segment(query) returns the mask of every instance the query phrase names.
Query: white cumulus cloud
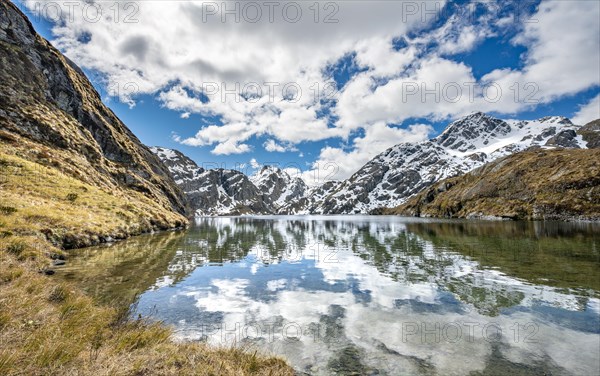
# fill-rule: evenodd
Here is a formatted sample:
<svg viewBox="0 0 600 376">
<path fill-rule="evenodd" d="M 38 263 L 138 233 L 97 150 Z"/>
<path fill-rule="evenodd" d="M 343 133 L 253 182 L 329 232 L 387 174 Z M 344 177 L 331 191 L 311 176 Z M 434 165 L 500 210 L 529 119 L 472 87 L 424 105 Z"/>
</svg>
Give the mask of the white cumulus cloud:
<svg viewBox="0 0 600 376">
<path fill-rule="evenodd" d="M 469 6 L 455 6 L 445 1 L 328 1 L 275 3 L 273 10 L 259 1 L 260 12 L 247 2 L 235 1 L 163 1 L 91 2 L 53 2 L 62 12 L 52 31 L 55 45 L 76 63 L 101 75 L 110 94 L 131 105 L 141 93 L 151 95 L 166 109 L 180 112 L 183 119 L 195 113 L 214 119 L 208 127 L 199 123 L 196 135 L 184 138 L 174 135 L 174 140 L 190 146 L 209 147 L 214 155 L 247 153 L 261 147 L 252 143 L 260 137 L 267 140 L 262 146 L 269 152 L 295 151 L 300 143 L 333 140 L 348 146 L 323 147 L 309 174 L 320 169 L 324 163 L 337 166 L 333 179 L 348 177 L 372 157 L 395 143 L 428 138 L 431 129 L 423 125 L 399 128 L 394 125 L 422 118 L 434 121 L 450 119 L 475 111 L 514 114 L 600 85 L 600 1 L 542 1 L 529 17 L 498 16 L 506 3 L 474 1 L 477 13 Z M 469 65 L 457 61 L 453 55 L 472 51 L 486 39 L 511 28 L 519 30 L 512 43 L 526 47 L 519 66 L 497 68 L 477 79 Z M 349 56 L 361 72 L 350 76 L 337 93 L 328 93 L 326 88 L 334 84 L 330 68 Z M 575 115 L 577 123 L 592 116 L 596 98 Z M 25 4 L 33 11 L 48 12 L 48 1 L 26 0 Z M 443 22 L 433 23 L 441 13 Z"/>
<path fill-rule="evenodd" d="M 581 106 L 579 110 L 574 116 L 572 120 L 574 124 L 584 125 L 593 120 L 600 119 L 600 94 L 591 100 L 586 104 Z"/>
</svg>

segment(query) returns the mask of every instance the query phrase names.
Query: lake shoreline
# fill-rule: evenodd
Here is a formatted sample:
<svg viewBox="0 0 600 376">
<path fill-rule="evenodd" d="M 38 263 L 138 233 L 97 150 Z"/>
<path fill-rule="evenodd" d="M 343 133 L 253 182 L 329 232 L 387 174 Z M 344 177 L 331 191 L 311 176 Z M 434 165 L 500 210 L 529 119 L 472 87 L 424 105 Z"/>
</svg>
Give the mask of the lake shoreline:
<svg viewBox="0 0 600 376">
<path fill-rule="evenodd" d="M 228 375 L 248 375 L 253 374 L 293 375 L 294 371 L 281 358 L 255 352 L 250 349 L 231 348 L 195 343 L 180 344 L 172 341 L 172 330 L 164 324 L 130 318 L 128 309 L 104 305 L 82 292 L 79 286 L 54 278 L 55 269 L 70 261 L 66 251 L 77 251 L 103 244 L 114 244 L 146 235 L 173 232 L 188 229 L 189 223 L 157 217 L 124 226 L 115 221 L 113 226 L 102 228 L 88 225 L 64 227 L 32 226 L 29 231 L 23 232 L 23 221 L 30 223 L 32 217 L 25 214 L 19 207 L 13 210 L 3 209 L 2 215 L 13 220 L 5 224 L 0 241 L 0 255 L 3 261 L 0 267 L 0 329 L 0 340 L 5 344 L 0 351 L 0 373 L 8 375 L 14 374 L 67 373 L 75 370 L 80 374 L 105 375 L 146 372 L 168 374 L 202 371 Z"/>
<path fill-rule="evenodd" d="M 527 218 L 486 215 L 458 216 L 444 216 L 426 215 L 416 216 L 409 213 L 401 214 L 397 214 L 386 208 L 377 213 L 338 214 L 258 214 L 236 215 L 218 215 L 212 216 L 208 215 L 194 216 L 191 220 L 206 218 L 251 218 L 290 217 L 296 217 L 300 218 L 317 217 L 332 218 L 344 216 L 345 217 L 398 217 L 416 219 L 461 220 L 485 221 L 542 222 L 560 222 L 571 223 L 575 222 L 588 223 L 600 223 L 600 216 L 591 218 L 587 217 L 570 216 L 566 216 L 551 218 Z"/>
<path fill-rule="evenodd" d="M 438 374 L 458 373 L 458 363 L 477 374 L 495 374 L 498 369 L 511 369 L 520 374 L 586 374 L 597 365 L 587 350 L 567 355 L 581 359 L 577 365 L 565 363 L 562 352 L 553 352 L 554 337 L 562 332 L 569 349 L 598 338 L 599 323 L 593 314 L 600 309 L 600 285 L 597 279 L 597 223 L 546 221 L 490 221 L 451 219 L 404 218 L 397 216 L 248 216 L 200 218 L 185 232 L 138 237 L 108 247 L 100 246 L 73 258 L 71 265 L 57 276 L 77 283 L 100 300 L 113 301 L 137 291 L 133 315 L 172 325 L 179 341 L 221 345 L 233 340 L 282 356 L 297 370 L 316 375 L 345 374 L 402 374 L 416 374 L 436 368 Z M 443 340 L 446 330 L 441 331 L 442 340 L 423 343 L 416 327 L 434 328 L 436 323 L 443 329 L 461 327 L 466 336 L 468 324 L 484 328 L 497 324 L 505 335 L 498 339 L 488 338 L 480 331 L 474 340 Z M 515 326 L 532 329 L 531 323 L 537 323 L 537 346 L 514 340 Z M 552 357 L 552 362 L 539 363 L 529 353 Z M 468 365 L 446 358 L 449 351 L 459 359 L 471 359 Z M 509 355 L 517 353 L 527 357 L 519 360 Z M 501 353 L 489 351 L 497 346 L 503 349 Z"/>
</svg>

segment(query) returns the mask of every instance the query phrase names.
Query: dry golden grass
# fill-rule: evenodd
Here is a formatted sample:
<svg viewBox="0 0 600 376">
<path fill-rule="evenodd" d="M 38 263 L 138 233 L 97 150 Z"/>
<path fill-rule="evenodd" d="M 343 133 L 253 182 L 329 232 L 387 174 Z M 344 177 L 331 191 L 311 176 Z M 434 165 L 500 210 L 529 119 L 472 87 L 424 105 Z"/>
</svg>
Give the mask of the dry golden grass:
<svg viewBox="0 0 600 376">
<path fill-rule="evenodd" d="M 173 344 L 170 329 L 157 324 L 123 320 L 124 314 L 112 308 L 99 305 L 73 285 L 61 283 L 43 273 L 50 262 L 49 256 L 59 256 L 62 248 L 73 248 L 96 244 L 109 237 L 119 239 L 145 232 L 183 226 L 188 220 L 180 214 L 186 211 L 183 195 L 168 176 L 168 171 L 148 149 L 143 146 L 110 109 L 105 106 L 85 75 L 48 42 L 36 34 L 24 15 L 10 2 L 0 0 L 0 13 L 16 31 L 5 35 L 0 42 L 0 192 L 0 375 L 135 375 L 158 374 L 231 375 L 290 375 L 292 370 L 280 359 L 260 356 L 237 349 L 217 349 L 198 344 Z M 22 43 L 27 37 L 33 43 Z"/>
<path fill-rule="evenodd" d="M 0 375 L 15 375 L 78 374 L 85 375 L 143 375 L 147 374 L 174 375 L 292 375 L 293 371 L 281 359 L 263 356 L 236 348 L 216 348 L 197 343 L 179 344 L 171 342 L 171 330 L 159 323 L 123 320 L 123 313 L 112 308 L 99 306 L 90 298 L 82 294 L 72 285 L 57 282 L 51 278 L 35 272 L 36 263 L 18 261 L 8 253 L 4 244 L 1 251 L 2 259 L 0 290 Z"/>
<path fill-rule="evenodd" d="M 0 260 L 0 375 L 154 375 L 292 375 L 293 371 L 282 359 L 261 355 L 249 349 L 210 347 L 201 343 L 178 344 L 171 341 L 171 330 L 161 324 L 128 320 L 126 312 L 99 304 L 83 294 L 75 285 L 61 282 L 41 272 L 51 263 L 48 256 L 61 254 L 61 246 L 79 247 L 95 243 L 102 237 L 122 238 L 159 228 L 175 227 L 184 224 L 186 218 L 165 208 L 141 192 L 107 186 L 101 188 L 78 179 L 65 172 L 65 155 L 51 150 L 30 149 L 0 143 Z"/>
<path fill-rule="evenodd" d="M 37 152 L 37 155 L 43 154 L 43 160 L 34 162 L 22 157 L 19 149 L 4 147 L 0 152 L 0 185 L 2 192 L 0 199 L 0 214 L 4 220 L 0 221 L 0 233 L 27 236 L 36 236 L 43 234 L 56 245 L 71 247 L 79 247 L 98 243 L 100 237 L 122 238 L 153 230 L 171 228 L 184 225 L 187 221 L 183 216 L 166 209 L 144 194 L 130 189 L 106 186 L 102 188 L 82 181 L 62 171 L 60 166 L 68 166 L 63 157 L 55 157 L 49 152 Z"/>
</svg>

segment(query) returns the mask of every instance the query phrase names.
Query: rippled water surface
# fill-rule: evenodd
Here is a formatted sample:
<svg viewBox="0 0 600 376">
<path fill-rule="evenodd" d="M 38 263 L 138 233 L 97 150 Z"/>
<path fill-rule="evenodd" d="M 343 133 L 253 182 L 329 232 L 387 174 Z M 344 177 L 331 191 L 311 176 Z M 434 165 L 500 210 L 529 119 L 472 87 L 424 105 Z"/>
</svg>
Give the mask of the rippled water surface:
<svg viewBox="0 0 600 376">
<path fill-rule="evenodd" d="M 282 355 L 298 370 L 313 375 L 392 375 L 446 374 L 600 375 L 600 226 L 587 223 L 497 222 L 418 220 L 396 217 L 252 217 L 199 219 L 190 230 L 143 236 L 112 245 L 76 251 L 58 275 L 74 281 L 103 302 L 116 305 L 134 302 L 132 314 L 150 317 L 174 326 L 178 339 L 223 344 L 233 343 Z"/>
</svg>

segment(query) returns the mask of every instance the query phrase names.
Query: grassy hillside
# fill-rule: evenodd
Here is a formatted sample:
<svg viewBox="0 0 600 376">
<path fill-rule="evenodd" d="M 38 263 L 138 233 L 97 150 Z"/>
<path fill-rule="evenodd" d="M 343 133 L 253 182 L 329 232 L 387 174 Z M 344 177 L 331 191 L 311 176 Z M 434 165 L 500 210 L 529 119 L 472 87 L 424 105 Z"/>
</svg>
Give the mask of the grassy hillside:
<svg viewBox="0 0 600 376">
<path fill-rule="evenodd" d="M 143 145 L 101 100 L 100 96 L 80 69 L 65 57 L 47 41 L 37 34 L 28 19 L 10 1 L 0 1 L 0 140 L 13 144 L 13 149 L 20 149 L 22 158 L 39 162 L 45 159 L 67 175 L 95 186 L 111 190 L 125 188 L 143 193 L 164 209 L 184 214 L 186 210 L 183 194 L 170 177 L 167 169 L 149 149 Z M 24 140 L 30 141 L 25 146 Z M 11 154 L 19 154 L 13 150 Z"/>
<path fill-rule="evenodd" d="M 211 348 L 201 344 L 176 344 L 172 342 L 170 329 L 159 324 L 128 319 L 127 304 L 102 305 L 84 294 L 77 285 L 61 282 L 52 277 L 52 266 L 64 258 L 64 249 L 82 247 L 152 231 L 187 226 L 185 199 L 164 166 L 101 101 L 100 97 L 81 70 L 37 34 L 25 16 L 10 1 L 0 0 L 0 375 L 141 375 L 148 374 L 251 375 L 290 375 L 293 371 L 281 360 L 239 350 Z"/>
<path fill-rule="evenodd" d="M 211 348 L 201 344 L 175 344 L 170 340 L 171 330 L 158 324 L 127 320 L 127 312 L 121 308 L 101 305 L 84 295 L 76 286 L 54 280 L 50 273 L 51 258 L 63 258 L 62 248 L 84 246 L 110 238 L 117 239 L 147 231 L 184 225 L 186 219 L 176 212 L 166 210 L 144 194 L 131 189 L 99 187 L 65 174 L 62 167 L 68 157 L 54 150 L 41 150 L 24 140 L 9 144 L 5 140 L 0 143 L 0 349 L 0 375 L 71 374 L 110 375 L 130 374 L 291 375 L 292 371 L 283 360 L 261 356 L 249 351 Z"/>
<path fill-rule="evenodd" d="M 149 231 L 184 226 L 187 222 L 186 218 L 179 214 L 156 204 L 151 198 L 138 191 L 119 187 L 110 188 L 95 185 L 66 174 L 59 166 L 69 166 L 66 159 L 78 157 L 48 149 L 40 149 L 26 140 L 19 140 L 18 147 L 2 142 L 0 152 L 0 185 L 2 192 L 0 199 L 0 214 L 3 221 L 0 225 L 0 230 L 4 236 L 31 236 L 42 235 L 59 248 L 76 248 L 98 243 L 110 236 L 114 239 L 119 239 Z"/>
<path fill-rule="evenodd" d="M 387 210 L 387 214 L 397 214 L 413 216 L 452 217 L 462 218 L 491 216 L 518 219 L 556 219 L 560 220 L 581 219 L 600 220 L 600 149 L 578 150 L 543 150 L 539 149 L 518 153 L 501 159 L 461 176 L 444 180 L 424 190 L 399 207 Z"/>
</svg>

